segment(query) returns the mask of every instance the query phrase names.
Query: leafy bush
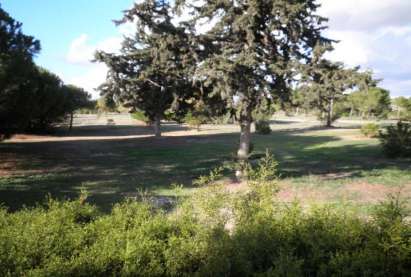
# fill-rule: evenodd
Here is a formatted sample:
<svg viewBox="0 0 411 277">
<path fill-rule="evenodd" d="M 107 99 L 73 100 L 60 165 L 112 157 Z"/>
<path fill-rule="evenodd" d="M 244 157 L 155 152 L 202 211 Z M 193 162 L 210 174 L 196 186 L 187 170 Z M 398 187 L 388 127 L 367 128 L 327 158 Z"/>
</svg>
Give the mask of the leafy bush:
<svg viewBox="0 0 411 277">
<path fill-rule="evenodd" d="M 151 123 L 150 119 L 142 112 L 140 111 L 136 111 L 131 114 L 132 118 L 138 121 L 144 122 L 144 123 L 148 125 L 149 124 Z"/>
<path fill-rule="evenodd" d="M 223 177 L 223 172 L 225 168 L 222 166 L 212 169 L 208 175 L 202 175 L 193 181 L 193 185 L 199 186 L 203 186 L 213 184 L 217 181 Z"/>
<path fill-rule="evenodd" d="M 50 201 L 46 208 L 26 209 L 10 214 L 4 209 L 0 210 L 0 276 L 233 276 L 411 276 L 411 228 L 403 202 L 399 201 L 397 196 L 393 196 L 377 207 L 370 218 L 365 219 L 345 210 L 329 207 L 303 208 L 297 204 L 285 205 L 276 201 L 276 188 L 275 181 L 276 163 L 266 156 L 249 176 L 254 181 L 245 193 L 227 193 L 222 185 L 213 185 L 202 189 L 176 207 L 174 211 L 167 213 L 157 209 L 144 202 L 129 201 L 116 205 L 108 216 L 99 214 L 95 208 L 81 201 L 61 202 Z"/>
<path fill-rule="evenodd" d="M 272 130 L 271 129 L 268 121 L 263 120 L 259 120 L 255 122 L 255 128 L 257 133 L 260 134 L 265 135 L 270 134 Z"/>
<path fill-rule="evenodd" d="M 380 139 L 383 149 L 384 153 L 389 157 L 411 157 L 411 124 L 409 123 L 399 121 L 396 125 L 392 126 L 388 126 L 384 132 L 380 132 Z"/>
<path fill-rule="evenodd" d="M 206 117 L 199 114 L 196 114 L 189 112 L 185 115 L 184 121 L 189 127 L 197 129 L 197 131 L 200 131 L 200 128 L 202 124 L 206 122 Z"/>
<path fill-rule="evenodd" d="M 369 124 L 364 124 L 361 128 L 361 132 L 364 136 L 372 138 L 377 137 L 379 133 L 379 125 L 372 123 L 367 123 Z"/>
</svg>

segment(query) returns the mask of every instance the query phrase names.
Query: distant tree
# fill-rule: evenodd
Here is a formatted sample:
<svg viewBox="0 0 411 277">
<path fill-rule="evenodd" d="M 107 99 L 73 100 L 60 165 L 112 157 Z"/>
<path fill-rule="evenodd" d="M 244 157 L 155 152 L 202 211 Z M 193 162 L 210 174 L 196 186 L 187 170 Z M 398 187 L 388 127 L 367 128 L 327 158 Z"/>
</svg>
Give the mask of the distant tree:
<svg viewBox="0 0 411 277">
<path fill-rule="evenodd" d="M 110 67 L 106 82 L 100 87 L 103 94 L 107 97 L 111 97 L 126 107 L 141 111 L 153 122 L 155 135 L 161 136 L 160 122 L 165 116 L 166 111 L 171 110 L 177 113 L 183 106 L 186 95 L 191 93 L 191 82 L 186 71 L 191 67 L 186 63 L 192 60 L 192 54 L 188 46 L 189 38 L 185 28 L 173 22 L 173 15 L 170 4 L 166 1 L 147 0 L 135 4 L 132 8 L 125 12 L 124 17 L 118 24 L 129 22 L 134 22 L 136 27 L 136 34 L 132 37 L 125 38 L 120 54 L 110 54 L 99 51 L 96 55 L 96 59 Z"/>
<path fill-rule="evenodd" d="M 362 118 L 368 118 L 372 116 L 382 118 L 386 118 L 388 114 L 391 110 L 391 103 L 389 91 L 378 87 L 374 87 L 366 90 L 356 91 L 349 95 L 350 102 L 354 110 L 358 111 Z"/>
<path fill-rule="evenodd" d="M 357 116 L 361 115 L 361 108 L 362 104 L 366 101 L 366 94 L 363 92 L 365 91 L 354 91 L 348 95 L 347 100 L 350 106 L 350 117 L 353 117 L 355 113 Z"/>
<path fill-rule="evenodd" d="M 118 112 L 118 106 L 117 104 L 112 97 L 108 97 L 107 95 L 104 95 L 97 99 L 97 101 L 96 105 L 98 112 L 99 113 L 103 113 Z"/>
<path fill-rule="evenodd" d="M 23 34 L 22 29 L 22 24 L 16 21 L 5 11 L 0 7 L 0 134 L 10 133 L 22 127 L 26 122 L 18 115 L 28 111 L 26 105 L 26 96 L 31 90 L 31 77 L 36 70 L 32 59 L 40 50 L 40 42 L 33 37 Z"/>
<path fill-rule="evenodd" d="M 302 111 L 306 114 L 310 113 L 308 112 L 313 112 L 316 108 L 315 102 L 317 98 L 316 97 L 315 93 L 312 92 L 308 90 L 301 89 L 297 89 L 293 91 L 293 92 L 291 100 L 291 106 L 295 109 L 295 113 L 297 116 L 301 113 L 299 112 Z"/>
<path fill-rule="evenodd" d="M 314 95 L 312 104 L 318 109 L 320 113 L 319 115 L 327 127 L 331 127 L 334 120 L 338 118 L 340 114 L 336 112 L 335 108 L 338 101 L 344 99 L 344 93 L 355 86 L 358 68 L 346 69 L 342 63 L 338 62 L 332 62 L 324 58 L 324 53 L 333 49 L 328 45 L 317 45 L 315 49 L 313 57 L 309 65 L 303 67 L 303 71 L 302 84 L 300 88 L 304 93 Z"/>
<path fill-rule="evenodd" d="M 91 100 L 91 95 L 83 89 L 75 86 L 73 85 L 63 85 L 62 89 L 65 94 L 66 100 L 66 110 L 69 114 L 69 128 L 71 131 L 73 124 L 74 112 L 77 110 L 84 108 L 92 108 L 94 104 Z"/>
<path fill-rule="evenodd" d="M 189 1 L 181 0 L 177 2 L 179 9 L 189 8 L 192 12 L 191 26 L 197 26 L 207 21 L 211 25 L 206 32 L 198 33 L 195 41 L 198 51 L 198 64 L 194 76 L 206 87 L 212 88 L 210 94 L 219 97 L 225 104 L 229 112 L 239 123 L 241 128 L 240 141 L 237 155 L 240 160 L 247 160 L 250 151 L 251 131 L 251 124 L 255 119 L 252 112 L 260 110 L 261 105 L 265 105 L 279 98 L 285 98 L 290 95 L 290 89 L 293 78 L 296 73 L 296 64 L 309 60 L 312 48 L 320 40 L 326 40 L 320 35 L 326 19 L 316 14 L 318 6 L 314 0 L 298 1 L 279 0 L 273 1 L 247 1 L 243 0 L 235 1 Z"/>
<path fill-rule="evenodd" d="M 325 53 L 334 49 L 329 45 L 316 45 L 313 57 L 310 64 L 303 66 L 302 82 L 300 88 L 305 94 L 310 95 L 309 98 L 313 106 L 319 110 L 319 117 L 324 121 L 326 126 L 330 127 L 335 120 L 343 114 L 349 107 L 352 102 L 360 100 L 352 98 L 348 100 L 346 95 L 349 91 L 355 88 L 359 88 L 364 90 L 370 95 L 378 94 L 375 91 L 369 92 L 370 88 L 374 87 L 378 81 L 373 79 L 371 71 L 360 72 L 359 67 L 351 68 L 346 68 L 343 63 L 337 62 L 333 62 L 323 57 Z M 383 96 L 381 96 L 381 106 L 378 106 L 378 109 L 383 107 Z"/>
<path fill-rule="evenodd" d="M 67 104 L 67 99 L 63 89 L 63 82 L 58 76 L 44 68 L 39 68 L 34 76 L 33 87 L 33 91 L 30 96 L 30 101 L 26 101 L 30 103 L 31 109 L 27 112 L 29 125 L 25 129 L 29 131 L 39 131 L 39 132 L 47 130 L 55 123 L 63 121 L 67 111 L 66 102 Z"/>
<path fill-rule="evenodd" d="M 411 118 L 411 97 L 407 99 L 407 98 L 402 96 L 393 99 L 393 103 L 397 112 L 397 118 L 400 119 L 404 119 Z"/>
</svg>

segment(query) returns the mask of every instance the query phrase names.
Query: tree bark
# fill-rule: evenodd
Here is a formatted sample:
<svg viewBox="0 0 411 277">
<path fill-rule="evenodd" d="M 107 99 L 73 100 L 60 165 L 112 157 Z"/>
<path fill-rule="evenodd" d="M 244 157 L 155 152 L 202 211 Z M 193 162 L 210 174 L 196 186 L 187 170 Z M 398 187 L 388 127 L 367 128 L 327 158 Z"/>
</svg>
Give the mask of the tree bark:
<svg viewBox="0 0 411 277">
<path fill-rule="evenodd" d="M 237 154 L 239 160 L 243 161 L 247 160 L 250 153 L 251 130 L 251 120 L 245 120 L 241 122 L 240 123 L 241 131 L 239 148 Z"/>
<path fill-rule="evenodd" d="M 327 114 L 326 127 L 331 127 L 332 125 L 333 109 L 333 99 L 331 99 L 329 103 L 328 110 L 327 109 Z"/>
<path fill-rule="evenodd" d="M 155 137 L 161 137 L 161 117 L 157 115 L 155 118 L 154 124 L 153 125 Z"/>
<path fill-rule="evenodd" d="M 235 174 L 239 182 L 240 181 L 245 177 L 245 166 L 247 162 L 250 153 L 251 131 L 251 120 L 244 120 L 240 122 L 241 131 L 240 136 L 240 142 L 239 147 L 237 153 L 237 157 L 239 161 L 239 169 L 238 167 Z"/>
<path fill-rule="evenodd" d="M 70 115 L 69 131 L 71 131 L 73 126 L 73 122 L 74 114 L 72 111 L 70 114 Z"/>
</svg>

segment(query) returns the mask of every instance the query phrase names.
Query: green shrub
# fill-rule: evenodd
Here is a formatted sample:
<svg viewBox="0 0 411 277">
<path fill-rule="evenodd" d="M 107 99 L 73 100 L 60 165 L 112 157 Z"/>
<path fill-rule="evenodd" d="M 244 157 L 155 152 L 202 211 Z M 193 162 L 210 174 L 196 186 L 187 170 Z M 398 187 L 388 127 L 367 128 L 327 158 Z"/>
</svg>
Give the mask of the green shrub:
<svg viewBox="0 0 411 277">
<path fill-rule="evenodd" d="M 395 158 L 396 157 L 411 157 L 411 124 L 399 121 L 396 125 L 387 127 L 384 132 L 380 132 L 380 139 L 383 149 L 384 153 L 389 157 Z"/>
<path fill-rule="evenodd" d="M 136 111 L 131 114 L 132 118 L 138 121 L 144 122 L 144 123 L 148 125 L 149 123 L 150 125 L 151 121 L 143 112 L 140 111 Z"/>
<path fill-rule="evenodd" d="M 361 128 L 361 132 L 364 136 L 372 138 L 377 137 L 379 133 L 379 125 L 372 123 L 367 123 L 369 124 L 364 124 Z"/>
<path fill-rule="evenodd" d="M 255 122 L 255 125 L 256 133 L 264 135 L 270 134 L 272 130 L 271 129 L 268 121 L 263 120 L 259 120 Z"/>
<path fill-rule="evenodd" d="M 266 156 L 252 172 L 267 172 L 259 176 L 249 175 L 255 181 L 246 192 L 234 194 L 226 192 L 221 184 L 201 189 L 168 214 L 143 202 L 129 201 L 116 205 L 110 214 L 102 215 L 83 201 L 61 202 L 50 201 L 46 208 L 27 209 L 12 213 L 0 209 L 0 276 L 308 276 L 411 276 L 411 228 L 404 205 L 397 196 L 393 196 L 377 207 L 370 218 L 365 219 L 345 210 L 329 206 L 323 207 L 303 208 L 297 204 L 285 205 L 276 201 L 275 177 L 276 163 Z"/>
<path fill-rule="evenodd" d="M 200 131 L 200 128 L 202 124 L 206 122 L 206 117 L 198 114 L 194 114 L 190 112 L 188 112 L 184 118 L 184 122 L 191 128 L 194 128 L 198 130 L 196 131 Z"/>
</svg>

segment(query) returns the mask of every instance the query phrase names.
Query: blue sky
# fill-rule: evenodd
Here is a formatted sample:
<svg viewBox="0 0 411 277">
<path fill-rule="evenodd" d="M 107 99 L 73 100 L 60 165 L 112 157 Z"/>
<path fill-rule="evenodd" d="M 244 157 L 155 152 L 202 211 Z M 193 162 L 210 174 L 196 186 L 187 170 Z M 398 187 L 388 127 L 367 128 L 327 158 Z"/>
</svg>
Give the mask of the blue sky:
<svg viewBox="0 0 411 277">
<path fill-rule="evenodd" d="M 97 97 L 98 93 L 94 89 L 105 80 L 106 67 L 101 64 L 90 63 L 96 49 L 114 52 L 118 50 L 123 36 L 132 32 L 132 25 L 116 27 L 111 20 L 121 18 L 122 11 L 132 6 L 133 0 L 0 0 L 2 7 L 14 18 L 23 23 L 23 29 L 26 34 L 32 35 L 41 41 L 42 50 L 36 59 L 37 63 L 59 75 L 66 83 L 70 83 L 83 87 Z M 323 5 L 319 12 L 330 19 L 329 24 L 328 37 L 342 41 L 335 46 L 335 51 L 329 55 L 331 59 L 344 62 L 349 66 L 359 65 L 365 69 L 372 69 L 375 73 L 376 77 L 385 79 L 379 86 L 389 89 L 393 96 L 411 96 L 411 0 L 318 0 Z"/>
<path fill-rule="evenodd" d="M 97 45 L 108 38 L 119 37 L 119 32 L 112 20 L 121 18 L 123 9 L 124 10 L 132 6 L 133 0 L 1 0 L 1 6 L 14 18 L 23 23 L 23 32 L 40 40 L 42 49 L 36 60 L 38 64 L 45 67 L 59 75 L 65 82 L 75 81 L 76 76 L 83 76 L 90 70 L 90 66 L 87 62 L 71 61 L 68 55 L 71 46 L 75 40 L 87 35 L 87 43 L 91 45 Z"/>
</svg>

